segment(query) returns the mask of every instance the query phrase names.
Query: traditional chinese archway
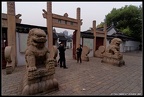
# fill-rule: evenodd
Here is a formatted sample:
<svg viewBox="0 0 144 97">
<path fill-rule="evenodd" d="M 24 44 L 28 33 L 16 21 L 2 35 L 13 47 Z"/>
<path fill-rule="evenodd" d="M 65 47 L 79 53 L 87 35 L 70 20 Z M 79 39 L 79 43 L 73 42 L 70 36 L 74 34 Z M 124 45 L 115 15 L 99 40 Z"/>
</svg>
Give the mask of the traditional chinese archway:
<svg viewBox="0 0 144 97">
<path fill-rule="evenodd" d="M 46 18 L 47 22 L 47 26 L 48 40 L 48 48 L 50 51 L 50 52 L 52 51 L 53 41 L 53 30 L 52 32 L 53 27 L 65 28 L 68 29 L 75 30 L 73 34 L 75 35 L 72 35 L 76 38 L 73 38 L 73 57 L 75 60 L 76 56 L 75 53 L 76 49 L 80 43 L 80 27 L 82 23 L 81 21 L 83 21 L 80 18 L 80 8 L 77 8 L 77 17 L 76 19 L 68 17 L 68 15 L 66 12 L 63 16 L 55 14 L 52 13 L 52 2 L 47 2 L 47 10 L 46 12 L 43 8 L 43 17 Z M 50 53 L 50 57 L 52 57 L 52 53 Z"/>
<path fill-rule="evenodd" d="M 94 44 L 93 48 L 94 50 L 93 50 L 94 51 L 93 54 L 95 53 L 96 50 L 98 49 L 99 46 L 103 45 L 104 47 L 106 47 L 107 30 L 106 29 L 107 29 L 107 25 L 106 22 L 104 23 L 104 28 L 103 31 L 96 30 L 96 20 L 93 21 L 93 35 L 94 35 L 94 41 L 93 41 Z M 93 55 L 93 56 L 95 56 Z"/>
</svg>

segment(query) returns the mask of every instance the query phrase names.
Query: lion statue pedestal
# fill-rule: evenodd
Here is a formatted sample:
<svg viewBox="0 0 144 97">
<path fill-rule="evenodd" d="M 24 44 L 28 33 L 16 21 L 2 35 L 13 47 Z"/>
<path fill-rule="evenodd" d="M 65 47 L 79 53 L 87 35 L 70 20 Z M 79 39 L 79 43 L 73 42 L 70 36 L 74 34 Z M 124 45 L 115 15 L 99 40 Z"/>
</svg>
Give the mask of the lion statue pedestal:
<svg viewBox="0 0 144 97">
<path fill-rule="evenodd" d="M 31 29 L 29 32 L 27 43 L 27 48 L 25 53 L 26 65 L 26 73 L 23 80 L 22 95 L 31 95 L 43 92 L 49 92 L 54 90 L 58 90 L 59 89 L 57 80 L 54 78 L 55 68 L 55 64 L 54 59 L 52 59 L 48 58 L 49 54 L 49 52 L 47 48 L 45 47 L 46 39 L 46 35 L 44 31 L 40 29 L 34 28 L 35 29 Z"/>
<path fill-rule="evenodd" d="M 101 62 L 109 63 L 115 65 L 116 65 L 120 67 L 120 66 L 125 65 L 125 63 L 123 59 L 123 56 L 120 52 L 120 45 L 122 41 L 122 40 L 118 38 L 113 38 L 115 39 L 112 39 L 110 44 L 107 48 L 103 54 L 103 58 Z"/>
</svg>

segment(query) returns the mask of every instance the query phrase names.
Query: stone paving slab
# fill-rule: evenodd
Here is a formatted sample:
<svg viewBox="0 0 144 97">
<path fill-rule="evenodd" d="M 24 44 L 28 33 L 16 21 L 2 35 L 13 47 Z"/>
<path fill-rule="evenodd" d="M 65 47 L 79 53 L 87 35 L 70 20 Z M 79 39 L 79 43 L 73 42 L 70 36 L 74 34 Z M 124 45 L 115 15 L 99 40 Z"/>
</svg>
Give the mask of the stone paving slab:
<svg viewBox="0 0 144 97">
<path fill-rule="evenodd" d="M 124 58 L 126 65 L 121 67 L 119 67 L 104 63 L 101 63 L 101 59 L 97 58 L 91 57 L 89 62 L 87 62 L 83 61 L 82 64 L 78 63 L 69 56 L 71 52 L 71 50 L 67 50 L 66 53 L 66 57 L 67 61 L 66 62 L 68 69 L 64 69 L 59 67 L 60 66 L 56 67 L 55 77 L 58 81 L 59 85 L 59 90 L 48 93 L 44 93 L 36 94 L 37 95 L 65 95 L 142 95 L 142 52 L 131 54 L 134 52 L 124 53 Z M 6 76 L 5 69 L 2 70 L 2 95 L 20 95 L 21 93 L 21 89 L 22 79 L 24 75 L 25 71 L 25 66 L 20 66 L 16 67 L 13 73 Z"/>
</svg>

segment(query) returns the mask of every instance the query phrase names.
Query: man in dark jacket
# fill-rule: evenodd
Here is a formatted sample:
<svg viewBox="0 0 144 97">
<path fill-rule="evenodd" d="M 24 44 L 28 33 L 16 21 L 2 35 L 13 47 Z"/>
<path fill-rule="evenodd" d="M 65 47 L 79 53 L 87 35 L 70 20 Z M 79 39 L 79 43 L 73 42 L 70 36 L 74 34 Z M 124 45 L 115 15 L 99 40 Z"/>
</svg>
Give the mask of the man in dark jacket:
<svg viewBox="0 0 144 97">
<path fill-rule="evenodd" d="M 77 51 L 77 64 L 80 60 L 80 63 L 82 63 L 81 56 L 82 52 L 82 48 L 81 44 L 79 44 L 79 48 L 78 46 L 76 53 Z"/>
<path fill-rule="evenodd" d="M 63 67 L 65 69 L 67 69 L 66 65 L 65 52 L 66 49 L 62 43 L 61 43 L 59 47 L 58 46 L 59 53 L 60 57 L 59 55 L 60 59 L 60 67 Z M 63 63 L 63 66 L 62 65 Z"/>
</svg>

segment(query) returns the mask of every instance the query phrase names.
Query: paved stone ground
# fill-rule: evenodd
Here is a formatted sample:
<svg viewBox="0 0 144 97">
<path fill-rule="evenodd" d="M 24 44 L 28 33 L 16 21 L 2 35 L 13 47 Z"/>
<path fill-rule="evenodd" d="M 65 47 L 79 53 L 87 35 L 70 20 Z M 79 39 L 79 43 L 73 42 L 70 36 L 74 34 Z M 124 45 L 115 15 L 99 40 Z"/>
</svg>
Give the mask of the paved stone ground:
<svg viewBox="0 0 144 97">
<path fill-rule="evenodd" d="M 101 63 L 101 59 L 97 58 L 91 57 L 89 62 L 84 62 L 83 60 L 82 64 L 78 63 L 75 62 L 77 61 L 72 59 L 72 53 L 70 49 L 69 48 L 66 52 L 66 57 L 67 61 L 66 62 L 68 69 L 64 69 L 59 67 L 60 66 L 56 67 L 55 77 L 58 81 L 59 85 L 59 91 L 54 91 L 50 93 L 46 93 L 36 94 L 39 95 L 143 95 L 142 88 L 143 83 L 142 82 L 142 52 L 132 52 L 124 53 L 124 59 L 126 64 L 125 66 L 119 67 L 104 63 Z M 2 71 L 2 95 L 20 95 L 21 93 L 21 82 L 24 75 L 25 70 L 25 66 L 18 66 L 20 67 L 16 67 L 16 68 L 12 74 L 6 75 L 5 70 L 4 68 Z"/>
</svg>

